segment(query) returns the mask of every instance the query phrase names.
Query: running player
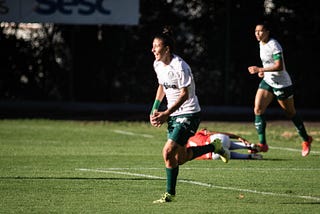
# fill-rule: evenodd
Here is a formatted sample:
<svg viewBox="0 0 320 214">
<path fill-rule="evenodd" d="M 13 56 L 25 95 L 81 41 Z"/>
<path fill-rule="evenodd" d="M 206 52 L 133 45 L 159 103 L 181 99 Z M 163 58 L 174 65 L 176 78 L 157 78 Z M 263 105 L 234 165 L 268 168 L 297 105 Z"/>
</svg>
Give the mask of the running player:
<svg viewBox="0 0 320 214">
<path fill-rule="evenodd" d="M 162 153 L 166 169 L 167 181 L 166 191 L 159 200 L 154 201 L 154 203 L 164 203 L 173 201 L 176 194 L 176 183 L 180 165 L 197 157 L 209 152 L 214 152 L 220 154 L 224 162 L 227 162 L 229 158 L 228 153 L 223 149 L 220 141 L 216 141 L 204 146 L 186 148 L 187 141 L 197 131 L 200 121 L 200 111 L 201 111 L 195 91 L 195 85 L 192 73 L 188 64 L 180 57 L 174 54 L 174 42 L 171 29 L 165 28 L 161 34 L 155 36 L 153 40 L 152 52 L 155 58 L 154 65 L 154 69 L 156 73 L 159 85 L 157 90 L 154 103 L 150 115 L 150 122 L 152 126 L 158 127 L 167 121 L 168 125 L 167 132 L 168 130 L 167 141 L 163 148 Z M 167 109 L 164 111 L 158 111 L 159 105 L 165 96 L 167 100 Z"/>
<path fill-rule="evenodd" d="M 258 135 L 260 143 L 261 151 L 266 152 L 268 151 L 268 145 L 266 139 L 266 135 L 265 131 L 266 127 L 265 111 L 273 99 L 275 97 L 288 118 L 292 120 L 299 134 L 303 140 L 302 145 L 302 156 L 307 156 L 311 150 L 312 137 L 308 135 L 303 122 L 297 114 L 294 103 L 293 91 L 293 87 L 291 79 L 286 69 L 282 48 L 278 41 L 271 37 L 270 36 L 270 30 L 267 23 L 258 23 L 255 28 L 255 37 L 259 43 L 260 51 L 260 56 L 263 66 L 264 67 L 252 66 L 248 67 L 249 73 L 252 74 L 256 74 L 261 78 L 263 78 L 256 93 L 254 109 L 255 117 L 255 125 Z"/>
</svg>

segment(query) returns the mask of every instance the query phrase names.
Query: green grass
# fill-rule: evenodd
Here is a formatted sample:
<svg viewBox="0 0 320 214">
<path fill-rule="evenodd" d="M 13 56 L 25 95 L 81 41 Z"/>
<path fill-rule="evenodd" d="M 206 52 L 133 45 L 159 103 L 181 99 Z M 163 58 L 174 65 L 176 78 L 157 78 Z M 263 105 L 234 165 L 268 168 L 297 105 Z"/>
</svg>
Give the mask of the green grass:
<svg viewBox="0 0 320 214">
<path fill-rule="evenodd" d="M 0 120 L 0 213 L 167 213 L 273 213 L 320 213 L 320 136 L 319 123 L 305 123 L 308 130 L 314 138 L 313 149 L 309 157 L 301 158 L 300 147 L 301 141 L 290 122 L 269 122 L 267 131 L 270 148 L 269 153 L 264 153 L 264 160 L 232 160 L 227 164 L 217 161 L 192 161 L 181 166 L 177 188 L 177 201 L 173 203 L 154 205 L 152 201 L 159 198 L 165 190 L 165 172 L 161 154 L 163 144 L 166 140 L 166 127 L 154 128 L 147 123 L 139 122 L 97 122 L 34 120 Z M 200 127 L 218 131 L 226 131 L 239 134 L 253 142 L 257 139 L 253 123 L 203 122 Z"/>
</svg>

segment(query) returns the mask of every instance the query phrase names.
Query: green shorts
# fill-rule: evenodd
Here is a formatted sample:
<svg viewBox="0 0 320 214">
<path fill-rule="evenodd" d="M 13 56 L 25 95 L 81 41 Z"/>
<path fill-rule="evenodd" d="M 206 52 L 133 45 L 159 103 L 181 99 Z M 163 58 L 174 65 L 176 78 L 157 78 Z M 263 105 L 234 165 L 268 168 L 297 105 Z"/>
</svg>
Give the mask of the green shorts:
<svg viewBox="0 0 320 214">
<path fill-rule="evenodd" d="M 188 141 L 189 138 L 195 134 L 199 126 L 200 122 L 200 112 L 191 114 L 186 114 L 175 116 L 169 117 L 168 122 L 168 139 L 170 139 L 182 146 L 186 145 Z"/>
<path fill-rule="evenodd" d="M 287 87 L 281 88 L 275 88 L 266 83 L 264 80 L 262 80 L 259 85 L 260 90 L 261 89 L 264 89 L 274 94 L 278 100 L 285 100 L 293 96 L 294 90 L 292 85 Z"/>
</svg>

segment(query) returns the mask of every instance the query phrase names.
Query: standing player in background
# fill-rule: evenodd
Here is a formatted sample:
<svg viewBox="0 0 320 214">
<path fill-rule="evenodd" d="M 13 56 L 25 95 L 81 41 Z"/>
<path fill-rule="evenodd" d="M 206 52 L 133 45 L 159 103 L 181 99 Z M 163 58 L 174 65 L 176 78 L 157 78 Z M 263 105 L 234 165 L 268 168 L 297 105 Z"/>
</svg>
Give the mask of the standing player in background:
<svg viewBox="0 0 320 214">
<path fill-rule="evenodd" d="M 255 28 L 255 36 L 259 43 L 260 51 L 260 56 L 263 66 L 264 67 L 252 66 L 248 67 L 249 73 L 252 74 L 258 74 L 259 78 L 263 78 L 256 93 L 254 109 L 255 117 L 255 125 L 258 135 L 260 143 L 261 151 L 266 152 L 268 151 L 268 146 L 266 140 L 266 135 L 265 131 L 266 127 L 266 121 L 264 113 L 275 96 L 280 106 L 284 111 L 287 117 L 292 120 L 299 134 L 303 140 L 302 145 L 302 156 L 307 156 L 311 150 L 312 137 L 308 135 L 303 122 L 297 114 L 294 103 L 293 91 L 293 87 L 291 79 L 286 69 L 285 64 L 282 47 L 280 45 L 274 38 L 270 37 L 270 30 L 267 23 L 258 23 Z"/>
<path fill-rule="evenodd" d="M 195 135 L 189 138 L 188 142 L 187 147 L 206 145 L 213 141 L 217 139 L 221 140 L 223 147 L 230 150 L 230 159 L 251 159 L 260 160 L 264 157 L 260 154 L 256 153 L 260 148 L 258 144 L 253 144 L 248 141 L 241 136 L 226 132 L 209 131 L 205 129 L 201 129 L 203 130 L 198 131 Z M 195 159 L 202 160 L 216 160 L 220 158 L 218 154 L 212 153 L 207 153 Z M 247 150 L 251 154 L 238 153 L 233 150 Z"/>
<path fill-rule="evenodd" d="M 174 42 L 171 29 L 165 28 L 162 33 L 154 37 L 152 47 L 152 52 L 155 58 L 154 65 L 154 69 L 156 73 L 159 85 L 156 94 L 155 100 L 150 115 L 150 122 L 153 127 L 158 127 L 167 121 L 168 125 L 167 130 L 167 141 L 164 146 L 162 153 L 166 169 L 167 181 L 166 191 L 159 200 L 154 201 L 154 203 L 164 203 L 173 201 L 176 194 L 176 183 L 179 170 L 179 166 L 204 154 L 210 152 L 220 153 L 222 161 L 227 162 L 229 158 L 229 153 L 223 149 L 220 141 L 216 141 L 204 146 L 195 147 L 186 149 L 186 145 L 189 138 L 196 133 L 200 122 L 200 111 L 201 111 L 195 91 L 195 85 L 192 73 L 188 64 L 180 57 L 174 54 Z M 167 109 L 164 111 L 158 111 L 159 105 L 165 96 L 167 100 Z"/>
</svg>

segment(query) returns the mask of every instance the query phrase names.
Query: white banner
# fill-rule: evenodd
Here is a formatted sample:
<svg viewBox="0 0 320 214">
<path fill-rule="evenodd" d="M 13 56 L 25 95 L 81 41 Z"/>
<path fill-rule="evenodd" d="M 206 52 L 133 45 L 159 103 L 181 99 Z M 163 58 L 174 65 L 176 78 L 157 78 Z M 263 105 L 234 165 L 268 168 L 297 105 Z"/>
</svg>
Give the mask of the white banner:
<svg viewBox="0 0 320 214">
<path fill-rule="evenodd" d="M 126 25 L 137 25 L 139 21 L 139 0 L 0 0 L 0 21 L 10 22 L 41 23 L 54 23 L 77 24 L 103 24 Z"/>
</svg>

